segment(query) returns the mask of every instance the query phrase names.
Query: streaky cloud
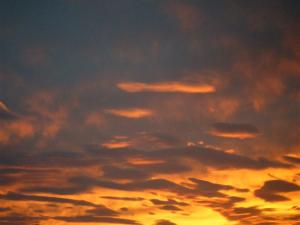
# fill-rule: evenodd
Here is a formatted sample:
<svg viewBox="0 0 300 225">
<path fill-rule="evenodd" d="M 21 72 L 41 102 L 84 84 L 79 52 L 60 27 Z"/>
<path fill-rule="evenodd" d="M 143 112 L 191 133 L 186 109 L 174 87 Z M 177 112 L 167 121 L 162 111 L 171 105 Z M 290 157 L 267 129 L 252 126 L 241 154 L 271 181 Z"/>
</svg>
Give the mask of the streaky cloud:
<svg viewBox="0 0 300 225">
<path fill-rule="evenodd" d="M 244 124 L 226 123 L 215 123 L 213 124 L 213 128 L 210 132 L 210 134 L 214 136 L 226 138 L 230 138 L 245 139 L 252 138 L 256 137 L 259 133 L 258 129 L 254 126 L 250 124 Z"/>
<path fill-rule="evenodd" d="M 196 94 L 207 93 L 211 93 L 216 91 L 215 87 L 213 85 L 205 84 L 197 84 L 193 83 L 193 84 L 186 83 L 174 81 L 170 82 L 160 82 L 154 83 L 132 82 L 121 82 L 117 84 L 117 87 L 122 90 L 126 92 L 134 93 L 141 92 L 148 92 L 167 93 L 181 93 Z"/>
<path fill-rule="evenodd" d="M 138 108 L 126 108 L 122 109 L 106 109 L 105 111 L 115 116 L 128 118 L 133 119 L 138 119 L 146 117 L 150 117 L 150 116 L 154 115 L 154 111 L 153 110 Z"/>
</svg>

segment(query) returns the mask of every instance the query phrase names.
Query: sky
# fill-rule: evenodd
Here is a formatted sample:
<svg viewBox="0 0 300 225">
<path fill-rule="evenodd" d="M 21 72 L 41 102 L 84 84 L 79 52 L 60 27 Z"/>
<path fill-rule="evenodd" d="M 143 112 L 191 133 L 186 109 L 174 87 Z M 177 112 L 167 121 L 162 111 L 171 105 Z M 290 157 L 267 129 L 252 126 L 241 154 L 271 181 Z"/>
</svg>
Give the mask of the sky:
<svg viewBox="0 0 300 225">
<path fill-rule="evenodd" d="M 0 225 L 96 225 L 101 224 L 164 225 L 300 225 L 300 1 L 286 0 L 249 1 L 245 0 L 87 0 L 1 0 L 0 5 L 1 22 L 0 117 Z"/>
</svg>

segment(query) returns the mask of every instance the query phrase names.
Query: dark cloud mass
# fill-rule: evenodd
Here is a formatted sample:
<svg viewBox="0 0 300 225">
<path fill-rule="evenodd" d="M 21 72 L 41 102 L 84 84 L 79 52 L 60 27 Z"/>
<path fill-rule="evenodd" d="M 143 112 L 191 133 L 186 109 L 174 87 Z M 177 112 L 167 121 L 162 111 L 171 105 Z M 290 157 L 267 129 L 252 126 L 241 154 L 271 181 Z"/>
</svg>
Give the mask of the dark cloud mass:
<svg viewBox="0 0 300 225">
<path fill-rule="evenodd" d="M 77 0 L 25 1 L 1 0 L 0 5 L 1 23 L 0 90 L 0 225 L 40 225 L 113 224 L 152 225 L 283 225 L 299 225 L 300 179 L 300 28 L 300 6 L 298 1 L 289 0 L 263 1 L 214 0 L 208 1 L 186 0 L 170 0 L 152 1 L 130 0 L 114 1 L 110 0 L 92 1 Z"/>
<path fill-rule="evenodd" d="M 271 202 L 282 201 L 286 201 L 290 199 L 286 197 L 279 194 L 282 193 L 286 193 L 291 192 L 300 191 L 300 186 L 294 183 L 289 182 L 281 180 L 268 180 L 270 181 L 266 181 L 263 186 L 259 189 L 255 191 L 255 195 L 267 201 Z"/>
<path fill-rule="evenodd" d="M 92 203 L 87 201 L 82 200 L 78 200 L 62 198 L 46 196 L 28 195 L 21 194 L 17 193 L 10 192 L 4 195 L 0 195 L 0 199 L 4 200 L 19 201 L 36 201 L 40 202 L 59 203 L 65 203 L 77 205 L 86 206 L 94 206 L 96 205 Z"/>
<path fill-rule="evenodd" d="M 158 221 L 157 221 L 155 225 L 176 225 L 176 224 L 170 221 L 166 220 L 160 220 Z"/>
</svg>

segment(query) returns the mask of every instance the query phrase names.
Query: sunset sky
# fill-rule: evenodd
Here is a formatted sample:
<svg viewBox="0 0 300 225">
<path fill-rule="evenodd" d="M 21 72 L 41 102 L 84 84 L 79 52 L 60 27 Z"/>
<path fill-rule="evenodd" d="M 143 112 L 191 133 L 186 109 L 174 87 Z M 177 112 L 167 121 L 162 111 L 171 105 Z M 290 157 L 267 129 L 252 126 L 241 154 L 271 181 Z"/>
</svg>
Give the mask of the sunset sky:
<svg viewBox="0 0 300 225">
<path fill-rule="evenodd" d="M 300 1 L 292 0 L 78 0 L 1 0 L 0 5 L 1 22 L 0 117 L 0 225 L 178 225 L 300 225 Z"/>
</svg>

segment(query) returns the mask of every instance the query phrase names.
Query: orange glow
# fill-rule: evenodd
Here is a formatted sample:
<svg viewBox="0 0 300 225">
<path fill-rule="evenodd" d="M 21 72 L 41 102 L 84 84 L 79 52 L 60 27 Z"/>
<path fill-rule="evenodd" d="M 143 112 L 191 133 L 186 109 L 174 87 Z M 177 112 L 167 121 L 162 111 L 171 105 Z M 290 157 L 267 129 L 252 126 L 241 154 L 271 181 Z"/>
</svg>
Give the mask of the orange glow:
<svg viewBox="0 0 300 225">
<path fill-rule="evenodd" d="M 130 108 L 126 109 L 107 109 L 106 111 L 113 115 L 117 116 L 122 117 L 133 119 L 137 119 L 141 118 L 148 117 L 152 116 L 154 113 L 152 110 L 137 108 Z"/>
<path fill-rule="evenodd" d="M 24 139 L 29 138 L 33 136 L 35 132 L 35 128 L 34 127 L 30 122 L 26 121 L 17 121 L 4 125 L 0 128 L 0 143 L 8 143 L 13 139 Z"/>
<path fill-rule="evenodd" d="M 226 138 L 232 138 L 243 139 L 254 138 L 258 135 L 257 134 L 244 132 L 231 132 L 233 133 L 227 132 L 215 131 L 211 131 L 210 134 L 214 136 Z"/>
<path fill-rule="evenodd" d="M 215 87 L 211 85 L 205 84 L 190 84 L 178 82 L 172 82 L 150 83 L 150 84 L 139 82 L 121 82 L 123 83 L 118 83 L 117 85 L 121 90 L 134 93 L 137 92 L 145 92 L 176 93 L 174 92 L 183 93 L 195 94 L 204 93 L 210 93 L 215 92 Z"/>
<path fill-rule="evenodd" d="M 135 165 L 146 165 L 158 163 L 162 163 L 165 161 L 161 160 L 153 160 L 149 159 L 135 158 L 132 158 L 128 159 L 128 162 Z"/>
<path fill-rule="evenodd" d="M 123 141 L 119 142 L 112 142 L 114 141 L 110 142 L 104 143 L 101 145 L 106 148 L 112 149 L 125 148 L 129 146 L 130 146 L 130 142 Z"/>
</svg>

